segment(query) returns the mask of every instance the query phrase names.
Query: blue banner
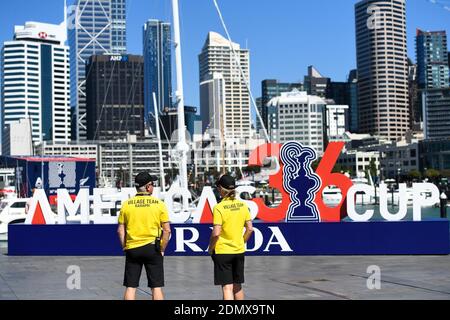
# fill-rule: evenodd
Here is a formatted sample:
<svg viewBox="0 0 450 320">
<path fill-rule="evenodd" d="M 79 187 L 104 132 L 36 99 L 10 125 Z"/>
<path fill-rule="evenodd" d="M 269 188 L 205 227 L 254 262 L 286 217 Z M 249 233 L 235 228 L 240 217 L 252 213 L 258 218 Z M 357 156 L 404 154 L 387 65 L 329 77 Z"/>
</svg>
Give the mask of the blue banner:
<svg viewBox="0 0 450 320">
<path fill-rule="evenodd" d="M 247 255 L 267 256 L 322 255 L 445 255 L 450 254 L 449 220 L 437 220 L 420 222 L 404 221 L 406 222 L 327 223 L 255 224 L 255 231 L 247 245 Z M 123 254 L 117 235 L 117 225 L 9 225 L 8 255 L 114 256 Z M 199 256 L 206 255 L 212 226 L 205 224 L 184 224 L 182 225 L 172 225 L 172 237 L 166 252 L 167 256 Z"/>
</svg>

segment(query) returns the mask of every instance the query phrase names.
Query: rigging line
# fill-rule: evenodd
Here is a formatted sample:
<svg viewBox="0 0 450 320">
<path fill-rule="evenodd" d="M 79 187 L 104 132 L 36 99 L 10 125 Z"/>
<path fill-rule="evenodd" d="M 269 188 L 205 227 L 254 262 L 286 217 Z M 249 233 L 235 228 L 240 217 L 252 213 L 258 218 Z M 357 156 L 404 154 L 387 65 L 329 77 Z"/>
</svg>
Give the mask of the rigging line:
<svg viewBox="0 0 450 320">
<path fill-rule="evenodd" d="M 109 89 L 111 85 L 112 79 L 114 72 L 115 67 L 116 65 L 116 61 L 113 62 L 113 67 L 111 73 L 110 79 L 109 80 L 107 89 L 105 92 L 104 100 L 102 106 L 98 119 L 101 119 L 106 102 L 107 96 L 108 98 Z M 100 123 L 100 120 L 98 120 L 94 136 L 94 141 L 96 141 L 96 139 Z M 86 163 L 82 178 L 85 178 L 85 176 L 87 168 L 87 164 Z M 92 67 L 92 66 L 93 65 L 89 66 Z M 97 151 L 98 153 L 98 148 Z"/>
<path fill-rule="evenodd" d="M 171 145 L 171 141 L 169 139 L 166 131 L 162 121 L 161 117 L 158 117 L 158 120 L 160 124 L 160 129 L 162 129 L 167 142 L 169 154 L 168 153 L 169 161 L 169 170 L 171 169 L 171 165 L 170 167 L 171 162 L 170 157 L 171 159 L 171 154 L 173 150 Z M 150 113 L 155 119 L 156 121 L 156 115 L 152 113 Z M 171 173 L 170 175 L 171 179 L 173 176 Z"/>
<path fill-rule="evenodd" d="M 83 82 L 85 87 L 84 92 L 83 92 L 85 97 L 86 95 L 86 81 L 90 75 L 90 74 L 92 70 L 92 66 L 91 64 L 87 73 L 88 74 L 85 73 Z M 84 11 L 85 7 L 87 6 L 88 2 L 86 2 L 81 12 L 77 8 L 76 13 L 77 15 L 76 20 L 79 24 L 80 18 L 81 20 L 81 15 Z M 127 2 L 125 3 L 126 7 L 128 1 L 128 10 L 125 11 L 125 20 L 126 22 L 130 13 L 129 7 L 131 7 L 132 0 L 126 0 Z M 101 55 L 104 55 L 113 54 L 112 49 L 112 47 L 109 51 L 103 48 Z M 78 99 L 79 101 L 79 84 L 77 83 L 77 101 Z M 78 70 L 76 70 L 76 72 L 77 82 L 78 82 L 79 78 Z M 82 57 L 79 57 L 79 53 L 77 53 L 77 57 L 76 58 L 77 60 Z M 88 48 L 86 47 L 81 50 L 82 52 Z M 79 122 L 78 115 L 76 121 Z M 96 137 L 96 133 L 94 136 L 94 141 Z M 112 28 L 112 26 L 110 23 L 109 27 Z M 99 34 L 103 33 L 103 29 Z M 100 54 L 95 52 L 94 52 L 94 54 Z M 78 105 L 78 101 L 75 103 Z M 82 27 L 81 24 L 78 26 Z M 115 60 L 114 63 L 115 65 Z M 97 133 L 97 128 L 96 131 Z"/>
<path fill-rule="evenodd" d="M 169 150 L 172 150 L 171 144 L 166 131 L 161 118 L 159 116 L 158 119 L 159 117 L 160 129 L 164 130 L 163 131 L 163 133 L 165 137 L 167 142 L 168 142 L 168 146 Z M 152 117 L 156 119 L 156 115 L 152 113 L 150 113 Z"/>
<path fill-rule="evenodd" d="M 101 118 L 103 113 L 104 105 L 105 107 L 107 96 L 108 98 L 109 91 L 111 84 L 112 79 L 116 65 L 117 61 L 115 60 L 114 59 L 113 67 L 111 71 L 111 74 L 107 89 L 105 93 L 104 102 L 102 106 L 99 118 L 101 121 Z M 98 122 L 96 128 L 94 136 L 94 140 L 98 139 L 97 138 L 98 131 L 100 122 Z M 127 11 L 126 9 L 125 18 L 125 20 L 127 20 L 130 12 L 129 7 Z M 128 0 L 128 6 L 131 7 L 132 0 Z M 91 64 L 89 72 L 91 71 L 92 67 L 92 65 Z M 133 76 L 133 80 L 134 82 L 134 78 Z M 124 4 L 127 5 L 127 3 Z M 112 50 L 111 53 L 112 55 Z"/>
<path fill-rule="evenodd" d="M 430 4 L 438 6 L 445 10 L 450 12 L 450 3 L 449 1 L 445 1 L 441 0 L 441 1 L 430 0 L 426 0 L 426 2 L 430 3 Z"/>
<path fill-rule="evenodd" d="M 96 129 L 93 136 L 94 140 L 97 140 L 97 136 L 100 124 L 101 119 L 103 114 L 103 111 L 105 107 L 107 98 L 108 98 L 109 92 L 111 85 L 112 79 L 114 75 L 114 71 L 117 63 L 117 61 L 114 61 L 112 70 L 111 71 L 110 79 L 109 79 L 107 88 L 104 94 L 104 97 L 102 106 L 100 112 L 100 114 L 97 121 Z"/>
<path fill-rule="evenodd" d="M 112 79 L 117 61 L 115 60 L 113 64 L 113 67 L 111 72 L 111 76 L 108 85 L 106 93 L 105 91 L 104 103 L 103 103 L 99 118 L 100 120 L 103 112 L 104 106 L 106 104 L 106 100 L 108 95 Z M 96 128 L 94 136 L 94 140 L 98 139 L 97 138 L 97 135 L 100 122 L 98 122 Z M 127 21 L 130 13 L 129 7 L 127 11 L 126 9 L 125 17 L 125 21 Z M 128 6 L 131 7 L 132 0 L 128 0 Z M 92 65 L 91 64 L 88 72 L 88 76 L 90 74 L 92 67 Z M 103 55 L 108 54 L 108 52 L 104 52 Z M 112 54 L 112 51 L 109 52 Z M 87 79 L 87 76 L 84 78 Z"/>
<path fill-rule="evenodd" d="M 133 73 L 133 78 L 130 90 L 128 97 L 126 101 L 126 105 L 130 105 L 131 104 L 131 100 L 133 97 L 133 109 L 136 107 L 134 103 L 135 99 L 136 89 L 136 78 L 143 76 L 139 67 L 136 67 L 134 72 Z M 126 123 L 125 128 L 127 127 L 128 123 L 128 118 L 130 111 L 131 113 L 131 108 L 126 108 L 126 110 L 122 115 L 121 119 L 120 120 L 120 124 L 118 132 L 119 134 L 122 129 L 122 125 L 124 121 L 126 114 Z"/>
<path fill-rule="evenodd" d="M 212 0 L 215 6 L 225 32 L 229 41 L 229 46 L 232 51 L 235 60 L 240 70 L 241 76 L 244 80 L 246 87 L 247 91 L 248 91 L 257 116 L 262 128 L 267 142 L 271 142 L 266 128 L 261 116 L 256 105 L 256 103 L 252 93 L 248 79 L 244 73 L 242 66 L 235 50 L 233 46 L 232 45 L 232 41 L 231 37 L 229 33 L 217 1 L 218 0 Z"/>
<path fill-rule="evenodd" d="M 135 79 L 135 77 L 133 77 L 133 81 L 129 96 L 127 100 L 127 106 L 130 99 L 131 95 L 133 92 L 134 85 Z M 120 122 L 119 131 L 118 129 L 119 135 L 121 130 L 123 121 L 123 117 L 122 117 Z M 112 141 L 112 145 L 111 152 L 113 158 L 113 143 Z M 129 109 L 127 109 L 124 113 L 123 115 L 128 114 Z M 114 114 L 113 112 L 113 116 L 114 118 Z M 130 167 L 127 168 L 130 169 Z"/>
</svg>

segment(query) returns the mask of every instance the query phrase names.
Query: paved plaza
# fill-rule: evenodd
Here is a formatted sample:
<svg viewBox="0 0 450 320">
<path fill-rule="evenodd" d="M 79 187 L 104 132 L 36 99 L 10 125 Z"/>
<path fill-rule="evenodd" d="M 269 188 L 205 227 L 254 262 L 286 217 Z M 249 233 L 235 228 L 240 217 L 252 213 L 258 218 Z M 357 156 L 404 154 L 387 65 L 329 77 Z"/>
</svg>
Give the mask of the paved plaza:
<svg viewBox="0 0 450 320">
<path fill-rule="evenodd" d="M 346 300 L 399 299 L 433 299 L 450 300 L 450 256 L 401 256 L 341 257 L 246 257 L 246 283 L 244 287 L 247 299 L 258 300 L 301 300 L 342 299 Z M 3 247 L 0 251 L 0 300 L 10 299 L 91 300 L 102 300 L 121 299 L 123 291 L 122 283 L 124 262 L 124 257 L 12 257 L 6 255 L 7 249 Z M 166 285 L 165 292 L 167 300 L 209 300 L 221 298 L 219 287 L 213 287 L 213 265 L 210 257 L 166 257 L 165 262 Z M 146 285 L 144 272 L 138 292 L 138 299 L 151 299 L 150 292 Z M 381 289 L 371 289 L 367 285 L 372 283 L 373 270 L 380 270 Z"/>
</svg>

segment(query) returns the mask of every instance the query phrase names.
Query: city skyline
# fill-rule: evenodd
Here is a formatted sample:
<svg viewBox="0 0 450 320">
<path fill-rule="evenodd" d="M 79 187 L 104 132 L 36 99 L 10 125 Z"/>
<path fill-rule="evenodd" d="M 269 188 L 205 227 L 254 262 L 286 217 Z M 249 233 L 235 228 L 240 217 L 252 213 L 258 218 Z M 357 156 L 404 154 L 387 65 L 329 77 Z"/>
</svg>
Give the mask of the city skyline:
<svg viewBox="0 0 450 320">
<path fill-rule="evenodd" d="M 276 5 L 268 1 L 259 1 L 256 9 L 254 0 L 240 3 L 237 11 L 237 0 L 219 2 L 233 41 L 250 50 L 251 87 L 255 98 L 259 96 L 262 79 L 276 79 L 283 82 L 297 82 L 303 79 L 307 66 L 313 65 L 319 69 L 324 76 L 329 77 L 334 81 L 345 81 L 350 70 L 356 68 L 354 5 L 357 0 L 345 0 L 346 5 L 329 0 L 323 0 L 311 2 L 301 1 L 285 1 Z M 184 76 L 186 104 L 199 106 L 198 73 L 198 64 L 197 57 L 201 50 L 205 36 L 210 30 L 224 34 L 211 0 L 180 2 Z M 2 18 L 5 27 L 0 32 L 0 41 L 9 40 L 11 28 L 29 21 L 35 21 L 51 23 L 61 23 L 63 16 L 63 0 L 47 0 L 34 3 L 23 0 L 18 0 L 13 3 L 7 3 Z M 127 24 L 128 54 L 142 54 L 142 26 L 148 18 L 172 21 L 170 1 L 157 0 L 153 1 L 135 0 L 127 0 Z M 407 1 L 407 17 L 408 57 L 416 61 L 414 41 L 416 29 L 429 30 L 443 30 L 450 32 L 450 13 L 441 6 L 424 1 Z M 317 27 L 311 32 L 311 22 L 317 22 Z M 257 10 L 256 18 L 247 14 Z M 50 11 L 45 9 L 46 5 L 55 9 Z M 299 40 L 292 42 L 293 37 Z M 323 10 L 324 5 L 328 10 Z"/>
<path fill-rule="evenodd" d="M 72 138 L 77 140 L 85 140 L 87 127 L 86 87 L 86 77 L 88 73 L 85 68 L 86 63 L 90 56 L 97 54 L 126 53 L 126 36 L 123 29 L 126 24 L 126 12 L 124 6 L 127 0 L 75 0 L 69 1 L 65 0 L 64 3 L 67 3 L 68 9 L 62 11 L 67 11 L 67 21 L 68 43 L 70 48 L 71 98 L 71 103 L 73 116 L 72 123 Z M 74 9 L 77 5 L 79 10 Z M 79 19 L 75 18 L 78 13 Z"/>
</svg>

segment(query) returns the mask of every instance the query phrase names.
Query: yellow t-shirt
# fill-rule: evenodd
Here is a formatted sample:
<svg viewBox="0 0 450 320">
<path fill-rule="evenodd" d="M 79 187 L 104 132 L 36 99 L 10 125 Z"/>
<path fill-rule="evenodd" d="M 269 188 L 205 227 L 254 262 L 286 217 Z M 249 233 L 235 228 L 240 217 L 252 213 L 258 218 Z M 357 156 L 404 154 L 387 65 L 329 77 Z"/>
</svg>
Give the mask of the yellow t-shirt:
<svg viewBox="0 0 450 320">
<path fill-rule="evenodd" d="M 155 241 L 156 238 L 162 234 L 161 225 L 163 223 L 169 222 L 169 218 L 168 211 L 164 203 L 158 199 L 149 195 L 139 194 L 134 197 L 124 202 L 120 211 L 119 224 L 125 225 L 126 233 L 126 242 L 124 250 L 132 249 L 144 246 Z"/>
<path fill-rule="evenodd" d="M 216 244 L 215 251 L 216 254 L 240 254 L 245 252 L 245 245 L 243 235 L 243 230 L 246 222 L 251 220 L 250 212 L 248 206 L 243 202 L 239 200 L 234 200 L 226 198 L 214 207 L 213 214 L 213 225 L 222 225 L 222 231 Z"/>
</svg>

